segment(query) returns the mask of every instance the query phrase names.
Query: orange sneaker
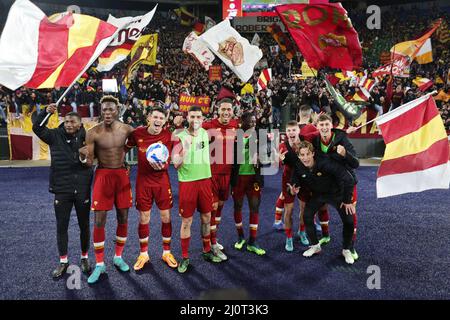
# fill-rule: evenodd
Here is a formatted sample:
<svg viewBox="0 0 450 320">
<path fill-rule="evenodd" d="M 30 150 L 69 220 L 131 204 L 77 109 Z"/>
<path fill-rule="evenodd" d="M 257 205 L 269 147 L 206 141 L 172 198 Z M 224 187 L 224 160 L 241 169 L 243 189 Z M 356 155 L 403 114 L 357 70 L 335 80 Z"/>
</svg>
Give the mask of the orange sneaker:
<svg viewBox="0 0 450 320">
<path fill-rule="evenodd" d="M 149 258 L 148 254 L 140 254 L 138 257 L 136 262 L 133 267 L 135 271 L 141 270 L 144 266 L 145 264 L 149 262 L 150 259 Z"/>
<path fill-rule="evenodd" d="M 162 256 L 162 260 L 167 263 L 168 266 L 172 268 L 177 268 L 178 264 L 174 256 L 170 253 L 167 253 Z"/>
</svg>

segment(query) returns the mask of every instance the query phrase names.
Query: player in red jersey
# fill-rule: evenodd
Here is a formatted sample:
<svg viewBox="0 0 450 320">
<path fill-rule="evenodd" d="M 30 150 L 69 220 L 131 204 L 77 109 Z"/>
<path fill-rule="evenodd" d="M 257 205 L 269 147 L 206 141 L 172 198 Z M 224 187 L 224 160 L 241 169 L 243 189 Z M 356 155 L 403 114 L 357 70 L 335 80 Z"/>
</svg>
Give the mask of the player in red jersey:
<svg viewBox="0 0 450 320">
<path fill-rule="evenodd" d="M 167 119 L 165 111 L 160 107 L 154 107 L 147 116 L 148 126 L 139 127 L 133 132 L 126 145 L 129 148 L 136 146 L 138 150 L 138 170 L 136 184 L 136 207 L 140 214 L 138 231 L 140 246 L 140 253 L 134 266 L 134 270 L 141 270 L 149 260 L 148 249 L 149 233 L 150 213 L 154 201 L 160 211 L 163 246 L 162 260 L 167 263 L 169 267 L 175 268 L 179 265 L 170 250 L 172 230 L 170 211 L 173 205 L 171 186 L 168 173 L 169 159 L 164 163 L 148 160 L 146 156 L 146 151 L 148 147 L 154 143 L 161 143 L 166 146 L 170 155 L 173 147 L 172 135 L 170 131 L 164 128 Z"/>
<path fill-rule="evenodd" d="M 233 162 L 233 147 L 236 134 L 235 130 L 239 128 L 239 122 L 233 118 L 233 100 L 229 98 L 223 98 L 218 103 L 218 118 L 203 123 L 203 127 L 208 133 L 210 140 L 211 156 L 212 188 L 214 200 L 213 205 L 213 209 L 211 213 L 211 238 L 212 252 L 223 260 L 227 260 L 227 256 L 222 252 L 223 248 L 217 241 L 216 233 L 221 220 L 221 215 L 224 203 L 229 197 L 230 183 L 230 179 Z"/>
</svg>

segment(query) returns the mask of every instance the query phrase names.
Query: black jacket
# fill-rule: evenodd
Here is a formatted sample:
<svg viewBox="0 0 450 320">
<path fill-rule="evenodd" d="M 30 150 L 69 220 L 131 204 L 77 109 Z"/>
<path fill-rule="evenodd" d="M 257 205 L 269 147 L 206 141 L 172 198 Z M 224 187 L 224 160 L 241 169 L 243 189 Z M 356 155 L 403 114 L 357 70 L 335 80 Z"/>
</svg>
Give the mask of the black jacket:
<svg viewBox="0 0 450 320">
<path fill-rule="evenodd" d="M 82 164 L 79 159 L 79 148 L 83 147 L 85 143 L 85 138 L 86 132 L 83 126 L 80 129 L 74 136 L 69 136 L 65 131 L 63 122 L 58 128 L 52 129 L 47 128 L 45 123 L 41 128 L 40 124 L 47 114 L 44 110 L 39 115 L 33 125 L 33 131 L 41 140 L 49 145 L 51 154 L 51 162 L 49 184 L 49 191 L 52 193 L 90 193 L 93 171 L 91 168 Z"/>
<path fill-rule="evenodd" d="M 347 204 L 351 203 L 353 193 L 353 189 L 356 182 L 352 174 L 343 166 L 337 162 L 329 158 L 325 157 L 315 156 L 315 164 L 312 169 L 308 169 L 302 164 L 300 160 L 296 162 L 291 181 L 291 185 L 307 187 L 311 192 L 313 198 L 324 196 L 330 196 Z"/>
<path fill-rule="evenodd" d="M 353 176 L 357 183 L 357 178 L 354 169 L 359 168 L 359 160 L 356 155 L 355 149 L 349 140 L 346 133 L 339 129 L 333 128 L 332 131 L 334 134 L 334 138 L 331 142 L 328 149 L 327 156 L 336 161 L 346 168 Z M 316 155 L 321 156 L 325 155 L 321 149 L 321 139 L 320 134 L 313 139 L 313 144 L 315 151 Z M 346 155 L 347 156 L 343 157 L 337 153 L 337 145 L 342 145 L 346 151 Z"/>
</svg>

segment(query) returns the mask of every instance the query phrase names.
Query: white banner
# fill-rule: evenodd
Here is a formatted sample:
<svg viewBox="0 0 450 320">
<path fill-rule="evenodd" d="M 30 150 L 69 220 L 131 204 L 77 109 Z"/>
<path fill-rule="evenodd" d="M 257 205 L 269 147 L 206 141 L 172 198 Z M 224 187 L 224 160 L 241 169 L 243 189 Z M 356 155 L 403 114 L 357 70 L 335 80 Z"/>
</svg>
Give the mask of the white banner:
<svg viewBox="0 0 450 320">
<path fill-rule="evenodd" d="M 215 58 L 214 54 L 209 50 L 207 46 L 204 42 L 200 40 L 196 33 L 192 31 L 185 40 L 183 44 L 183 51 L 190 54 L 199 61 L 200 65 L 201 64 L 207 71 L 212 64 L 212 63 Z"/>
<path fill-rule="evenodd" d="M 230 21 L 226 19 L 202 34 L 199 38 L 207 44 L 210 50 L 224 62 L 243 82 L 247 82 L 252 77 L 255 65 L 262 58 L 263 54 L 259 48 L 250 44 L 248 40 L 242 37 L 236 30 L 231 27 Z"/>
</svg>

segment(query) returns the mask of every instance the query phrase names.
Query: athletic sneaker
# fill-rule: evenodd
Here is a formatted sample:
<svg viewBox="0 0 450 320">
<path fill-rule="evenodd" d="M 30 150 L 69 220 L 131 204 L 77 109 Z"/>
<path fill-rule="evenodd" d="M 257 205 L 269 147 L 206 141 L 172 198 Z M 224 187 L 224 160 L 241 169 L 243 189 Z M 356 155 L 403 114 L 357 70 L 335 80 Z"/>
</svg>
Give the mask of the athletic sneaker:
<svg viewBox="0 0 450 320">
<path fill-rule="evenodd" d="M 359 256 L 355 249 L 351 249 L 353 250 L 350 250 L 353 258 L 354 260 L 355 261 L 359 259 Z"/>
<path fill-rule="evenodd" d="M 205 261 L 216 263 L 218 263 L 222 262 L 222 259 L 216 256 L 210 251 L 208 252 L 204 252 L 202 253 L 202 257 L 203 257 Z"/>
<path fill-rule="evenodd" d="M 319 241 L 320 245 L 324 245 L 329 243 L 331 240 L 330 236 L 326 236 L 322 237 Z"/>
<path fill-rule="evenodd" d="M 309 245 L 309 241 L 308 239 L 305 231 L 298 231 L 298 233 L 297 234 L 302 244 L 302 245 L 307 246 Z"/>
<path fill-rule="evenodd" d="M 125 262 L 122 257 L 114 257 L 113 262 L 116 267 L 121 271 L 123 272 L 127 272 L 131 269 L 129 267 Z"/>
<path fill-rule="evenodd" d="M 273 224 L 273 228 L 278 231 L 280 231 L 284 230 L 284 223 L 281 221 L 277 222 L 274 222 Z"/>
<path fill-rule="evenodd" d="M 255 243 L 251 244 L 247 244 L 247 251 L 252 252 L 260 256 L 264 255 L 266 252 L 265 250 L 261 248 Z"/>
<path fill-rule="evenodd" d="M 187 258 L 183 258 L 179 265 L 178 266 L 178 271 L 179 273 L 183 273 L 186 272 L 190 263 L 190 260 Z"/>
<path fill-rule="evenodd" d="M 293 247 L 293 239 L 291 238 L 286 238 L 285 250 L 289 252 L 292 252 L 294 248 Z"/>
<path fill-rule="evenodd" d="M 227 256 L 221 251 L 218 245 L 219 244 L 214 244 L 216 245 L 212 245 L 211 248 L 212 251 L 215 256 L 220 258 L 222 261 L 226 261 L 227 260 Z"/>
<path fill-rule="evenodd" d="M 95 269 L 94 270 L 89 277 L 87 281 L 90 284 L 96 283 L 99 279 L 101 274 L 106 273 L 106 267 L 103 263 L 103 265 L 96 265 Z"/>
<path fill-rule="evenodd" d="M 163 255 L 162 254 L 162 259 L 168 266 L 172 268 L 176 268 L 178 265 L 178 263 L 172 253 L 169 252 Z"/>
<path fill-rule="evenodd" d="M 149 258 L 148 254 L 143 254 L 141 253 L 138 257 L 136 262 L 133 267 L 135 271 L 138 271 L 142 269 L 146 263 L 148 263 L 150 259 Z"/>
<path fill-rule="evenodd" d="M 70 263 L 59 263 L 59 264 L 56 269 L 52 272 L 52 277 L 55 279 L 62 277 L 66 272 L 68 268 L 69 264 Z"/>
<path fill-rule="evenodd" d="M 321 252 L 321 248 L 320 244 L 316 244 L 309 247 L 309 249 L 304 252 L 303 251 L 303 256 L 306 257 L 310 257 Z"/>
<path fill-rule="evenodd" d="M 222 246 L 216 239 L 216 245 L 218 246 L 219 250 L 224 250 L 223 244 Z"/>
<path fill-rule="evenodd" d="M 352 264 L 354 263 L 354 259 L 350 250 L 347 249 L 343 249 L 342 252 L 343 257 L 344 255 L 345 261 L 348 264 Z"/>
<path fill-rule="evenodd" d="M 234 244 L 234 248 L 238 250 L 240 250 L 244 247 L 243 246 L 246 242 L 246 240 L 242 238 L 241 238 Z"/>
</svg>

